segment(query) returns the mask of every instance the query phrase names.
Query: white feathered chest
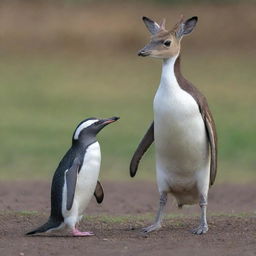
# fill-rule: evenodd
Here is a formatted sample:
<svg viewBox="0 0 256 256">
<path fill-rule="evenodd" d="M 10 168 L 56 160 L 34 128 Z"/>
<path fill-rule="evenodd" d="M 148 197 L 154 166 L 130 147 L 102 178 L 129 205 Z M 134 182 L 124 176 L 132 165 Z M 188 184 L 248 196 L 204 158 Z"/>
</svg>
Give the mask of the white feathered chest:
<svg viewBox="0 0 256 256">
<path fill-rule="evenodd" d="M 205 127 L 198 105 L 194 98 L 180 87 L 174 73 L 174 65 L 176 58 L 172 58 L 164 62 L 163 71 L 160 84 L 154 99 L 154 130 L 156 153 L 156 160 L 158 180 L 163 180 L 174 188 L 181 186 L 188 187 L 188 183 L 194 184 L 196 177 L 195 173 L 205 168 L 209 161 L 208 152 L 208 145 Z M 158 182 L 159 186 L 164 182 Z M 167 187 L 167 184 L 162 185 Z"/>
</svg>

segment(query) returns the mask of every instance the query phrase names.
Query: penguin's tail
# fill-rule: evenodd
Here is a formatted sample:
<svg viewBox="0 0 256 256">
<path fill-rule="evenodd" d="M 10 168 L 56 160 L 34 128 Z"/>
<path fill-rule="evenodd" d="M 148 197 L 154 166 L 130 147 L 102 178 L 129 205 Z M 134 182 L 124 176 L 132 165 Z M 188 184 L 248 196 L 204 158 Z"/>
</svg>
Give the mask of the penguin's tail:
<svg viewBox="0 0 256 256">
<path fill-rule="evenodd" d="M 52 229 L 56 229 L 64 222 L 60 221 L 52 220 L 50 217 L 49 220 L 44 224 L 36 229 L 29 232 L 24 235 L 33 235 L 33 234 L 46 232 Z"/>
</svg>

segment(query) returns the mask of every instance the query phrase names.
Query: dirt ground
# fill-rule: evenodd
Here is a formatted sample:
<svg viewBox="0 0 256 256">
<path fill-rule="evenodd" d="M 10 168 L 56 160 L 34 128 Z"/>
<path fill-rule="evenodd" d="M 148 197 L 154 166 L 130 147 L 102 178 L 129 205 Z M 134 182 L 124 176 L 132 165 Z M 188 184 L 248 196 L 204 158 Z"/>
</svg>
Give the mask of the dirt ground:
<svg viewBox="0 0 256 256">
<path fill-rule="evenodd" d="M 256 185 L 238 185 L 224 184 L 215 186 L 210 190 L 208 213 L 209 231 L 206 235 L 196 236 L 191 234 L 190 230 L 198 224 L 199 206 L 185 207 L 179 211 L 171 196 L 166 210 L 167 216 L 160 231 L 145 236 L 139 230 L 144 226 L 150 224 L 157 208 L 158 193 L 155 183 L 132 180 L 128 182 L 103 182 L 105 193 L 105 198 L 102 205 L 97 205 L 94 198 L 87 210 L 88 219 L 84 218 L 80 225 L 80 229 L 93 231 L 96 236 L 83 238 L 74 238 L 65 233 L 29 237 L 25 237 L 24 233 L 40 225 L 47 219 L 50 208 L 50 184 L 46 182 L 0 182 L 0 255 L 76 255 L 143 255 L 246 255 L 251 256 L 256 255 Z"/>
</svg>

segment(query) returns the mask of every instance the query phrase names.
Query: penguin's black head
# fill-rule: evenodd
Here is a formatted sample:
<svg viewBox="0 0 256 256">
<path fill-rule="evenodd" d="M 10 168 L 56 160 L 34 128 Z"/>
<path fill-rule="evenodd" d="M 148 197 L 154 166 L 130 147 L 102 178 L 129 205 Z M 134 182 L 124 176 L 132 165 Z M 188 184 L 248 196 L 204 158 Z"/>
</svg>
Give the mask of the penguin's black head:
<svg viewBox="0 0 256 256">
<path fill-rule="evenodd" d="M 73 134 L 73 140 L 78 140 L 85 137 L 90 136 L 88 137 L 96 136 L 98 132 L 102 129 L 107 125 L 116 121 L 120 118 L 118 117 L 112 117 L 110 118 L 104 119 L 90 118 L 86 119 L 79 123 L 75 130 Z"/>
</svg>

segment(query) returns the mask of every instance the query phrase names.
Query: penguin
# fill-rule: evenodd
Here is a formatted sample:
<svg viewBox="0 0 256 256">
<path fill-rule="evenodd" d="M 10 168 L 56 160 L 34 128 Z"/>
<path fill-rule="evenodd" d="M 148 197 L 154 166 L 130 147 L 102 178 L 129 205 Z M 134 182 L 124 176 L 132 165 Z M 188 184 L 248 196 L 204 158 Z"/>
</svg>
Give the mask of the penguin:
<svg viewBox="0 0 256 256">
<path fill-rule="evenodd" d="M 47 222 L 33 231 L 26 233 L 26 235 L 31 235 L 44 232 L 49 232 L 55 230 L 61 230 L 65 228 L 70 229 L 73 236 L 90 236 L 95 235 L 91 232 L 81 232 L 76 226 L 79 222 L 85 209 L 88 205 L 93 195 L 96 197 L 96 201 L 100 204 L 103 200 L 104 194 L 102 186 L 98 179 L 101 161 L 101 153 L 100 146 L 97 140 L 96 136 L 105 126 L 118 120 L 119 116 L 106 119 L 90 118 L 86 119 L 79 123 L 74 132 L 72 138 L 72 143 L 71 147 L 64 156 L 60 162 L 56 170 L 52 180 L 51 191 L 51 211 L 50 216 Z"/>
<path fill-rule="evenodd" d="M 201 209 L 201 216 L 199 226 L 193 229 L 192 233 L 199 235 L 208 232 L 208 227 L 206 216 L 206 212 L 208 193 L 209 187 L 214 184 L 217 171 L 217 133 L 213 117 L 205 97 L 194 85 L 183 77 L 180 68 L 180 59 L 181 39 L 192 32 L 197 23 L 198 19 L 196 16 L 184 20 L 182 16 L 180 21 L 170 30 L 165 29 L 165 19 L 160 24 L 149 18 L 143 17 L 144 22 L 151 35 L 150 42 L 142 49 L 138 53 L 138 55 L 144 57 L 148 56 L 163 59 L 162 72 L 159 86 L 153 101 L 154 120 L 147 131 L 136 150 L 132 158 L 130 165 L 130 174 L 133 178 L 137 171 L 140 160 L 152 143 L 155 142 L 156 174 L 158 189 L 160 194 L 159 207 L 155 221 L 152 225 L 144 228 L 143 232 L 147 233 L 160 229 L 163 217 L 163 211 L 167 201 L 168 194 L 172 194 L 176 199 L 178 207 L 198 203 Z"/>
</svg>

